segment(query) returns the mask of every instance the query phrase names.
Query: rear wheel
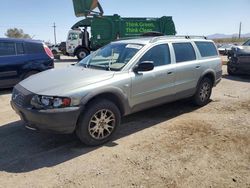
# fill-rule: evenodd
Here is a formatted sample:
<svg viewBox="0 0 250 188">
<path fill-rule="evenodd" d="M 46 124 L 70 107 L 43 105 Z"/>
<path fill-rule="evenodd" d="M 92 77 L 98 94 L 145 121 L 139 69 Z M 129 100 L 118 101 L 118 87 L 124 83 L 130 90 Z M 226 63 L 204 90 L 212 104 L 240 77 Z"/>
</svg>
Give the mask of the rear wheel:
<svg viewBox="0 0 250 188">
<path fill-rule="evenodd" d="M 89 104 L 87 110 L 80 116 L 77 127 L 76 132 L 77 135 L 81 141 L 87 145 L 93 146 L 100 145 L 104 143 L 105 143 L 111 139 L 120 123 L 121 116 L 120 112 L 118 108 L 113 102 L 106 100 L 98 100 Z"/>
<path fill-rule="evenodd" d="M 82 60 L 83 59 L 90 54 L 89 53 L 86 49 L 85 49 L 81 48 L 77 50 L 76 55 L 78 59 L 78 60 Z"/>
<path fill-rule="evenodd" d="M 206 78 L 203 78 L 199 85 L 195 95 L 194 96 L 193 100 L 195 104 L 195 105 L 202 106 L 206 105 L 209 102 L 212 91 L 212 86 L 213 88 L 212 81 L 210 79 L 205 77 Z"/>
</svg>

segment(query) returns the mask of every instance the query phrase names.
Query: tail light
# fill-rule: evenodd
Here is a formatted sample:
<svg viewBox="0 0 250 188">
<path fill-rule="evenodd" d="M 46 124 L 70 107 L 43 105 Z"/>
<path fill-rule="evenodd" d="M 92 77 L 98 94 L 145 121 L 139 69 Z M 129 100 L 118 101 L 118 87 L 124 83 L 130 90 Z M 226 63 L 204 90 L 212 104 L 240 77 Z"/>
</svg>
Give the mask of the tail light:
<svg viewBox="0 0 250 188">
<path fill-rule="evenodd" d="M 54 56 L 52 52 L 49 48 L 48 46 L 44 45 L 44 49 L 47 55 L 52 59 L 54 59 Z"/>
</svg>

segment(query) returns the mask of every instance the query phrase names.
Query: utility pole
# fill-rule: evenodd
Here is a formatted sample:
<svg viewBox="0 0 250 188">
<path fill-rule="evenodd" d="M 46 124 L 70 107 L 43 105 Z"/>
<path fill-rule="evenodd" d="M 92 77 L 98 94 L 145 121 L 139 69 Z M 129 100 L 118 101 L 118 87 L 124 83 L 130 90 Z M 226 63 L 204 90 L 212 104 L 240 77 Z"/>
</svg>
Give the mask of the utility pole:
<svg viewBox="0 0 250 188">
<path fill-rule="evenodd" d="M 241 38 L 241 34 L 242 24 L 240 21 L 239 32 L 239 40 Z"/>
<path fill-rule="evenodd" d="M 56 35 L 56 26 L 55 21 L 53 26 L 52 26 L 54 29 L 54 38 L 55 46 L 57 44 Z"/>
</svg>

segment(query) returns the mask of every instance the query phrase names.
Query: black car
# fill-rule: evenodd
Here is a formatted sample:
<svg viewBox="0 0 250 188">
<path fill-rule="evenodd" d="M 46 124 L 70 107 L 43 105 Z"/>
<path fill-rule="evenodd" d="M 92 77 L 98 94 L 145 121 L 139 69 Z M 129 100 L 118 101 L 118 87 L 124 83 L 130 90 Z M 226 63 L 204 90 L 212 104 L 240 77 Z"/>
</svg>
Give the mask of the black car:
<svg viewBox="0 0 250 188">
<path fill-rule="evenodd" d="M 231 53 L 232 47 L 235 45 L 231 44 L 224 44 L 219 47 L 218 48 L 219 53 L 222 55 L 229 55 L 227 54 Z"/>
<path fill-rule="evenodd" d="M 7 88 L 12 87 L 19 82 L 24 79 L 30 76 L 39 72 L 54 68 L 54 59 L 53 55 L 51 51 L 44 43 L 40 41 L 24 39 L 20 39 L 0 38 L 0 88 Z"/>
<path fill-rule="evenodd" d="M 232 51 L 228 54 L 228 57 L 229 61 L 227 66 L 228 74 L 232 75 L 239 74 L 249 74 L 250 76 L 250 39 L 249 39 L 241 46 L 236 46 L 232 47 Z"/>
</svg>

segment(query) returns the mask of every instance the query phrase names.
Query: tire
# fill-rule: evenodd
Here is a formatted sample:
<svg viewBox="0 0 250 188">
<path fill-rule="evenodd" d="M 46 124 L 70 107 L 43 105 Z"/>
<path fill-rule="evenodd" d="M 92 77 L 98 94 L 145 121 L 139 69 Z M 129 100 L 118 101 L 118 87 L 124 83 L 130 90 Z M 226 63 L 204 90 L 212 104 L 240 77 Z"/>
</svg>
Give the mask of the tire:
<svg viewBox="0 0 250 188">
<path fill-rule="evenodd" d="M 52 50 L 53 55 L 57 55 L 59 53 L 55 50 Z"/>
<path fill-rule="evenodd" d="M 193 101 L 195 105 L 199 106 L 203 106 L 207 104 L 208 104 L 209 101 L 212 93 L 212 89 L 213 85 L 211 79 L 210 79 L 206 77 L 202 79 L 193 98 Z"/>
<path fill-rule="evenodd" d="M 229 75 L 236 75 L 237 73 L 237 68 L 233 67 L 232 66 L 228 64 L 227 67 L 227 71 Z"/>
<path fill-rule="evenodd" d="M 95 146 L 103 144 L 107 142 L 111 139 L 120 123 L 121 117 L 121 116 L 120 112 L 118 108 L 113 102 L 104 99 L 102 100 L 97 100 L 90 103 L 85 111 L 81 114 L 77 124 L 76 133 L 79 139 L 85 144 L 91 146 Z"/>
<path fill-rule="evenodd" d="M 85 49 L 81 48 L 76 51 L 76 55 L 79 61 L 80 61 L 85 58 L 85 57 L 89 55 L 89 52 Z"/>
<path fill-rule="evenodd" d="M 26 73 L 22 76 L 22 80 L 23 80 L 29 77 L 38 73 L 40 72 L 38 71 L 33 71 L 35 70 L 31 71 L 30 71 Z"/>
</svg>

